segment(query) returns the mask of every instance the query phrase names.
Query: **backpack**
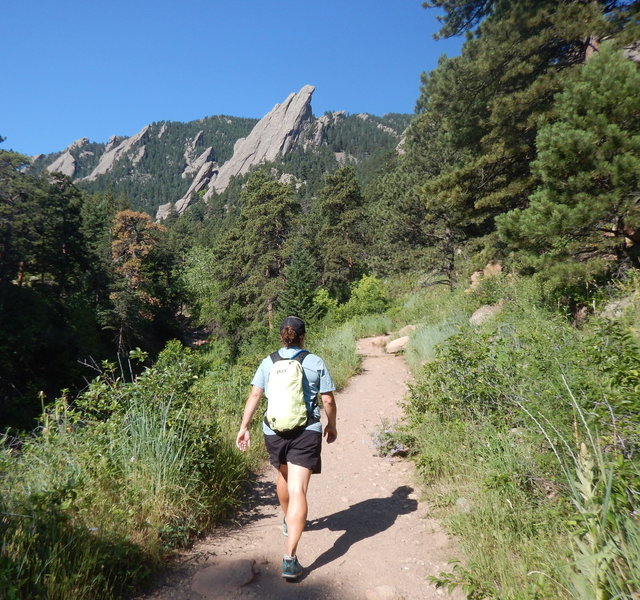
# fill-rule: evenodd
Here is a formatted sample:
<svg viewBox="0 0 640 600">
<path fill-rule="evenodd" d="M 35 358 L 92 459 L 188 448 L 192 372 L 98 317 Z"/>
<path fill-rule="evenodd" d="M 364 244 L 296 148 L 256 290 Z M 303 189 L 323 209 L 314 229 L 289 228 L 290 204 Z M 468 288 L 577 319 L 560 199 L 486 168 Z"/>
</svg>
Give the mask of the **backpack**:
<svg viewBox="0 0 640 600">
<path fill-rule="evenodd" d="M 276 351 L 269 356 L 273 362 L 268 375 L 269 396 L 264 420 L 267 426 L 277 433 L 286 433 L 305 426 L 308 422 L 308 414 L 303 391 L 303 370 L 302 363 L 309 352 L 305 350 L 301 350 L 290 359 L 285 359 Z"/>
</svg>

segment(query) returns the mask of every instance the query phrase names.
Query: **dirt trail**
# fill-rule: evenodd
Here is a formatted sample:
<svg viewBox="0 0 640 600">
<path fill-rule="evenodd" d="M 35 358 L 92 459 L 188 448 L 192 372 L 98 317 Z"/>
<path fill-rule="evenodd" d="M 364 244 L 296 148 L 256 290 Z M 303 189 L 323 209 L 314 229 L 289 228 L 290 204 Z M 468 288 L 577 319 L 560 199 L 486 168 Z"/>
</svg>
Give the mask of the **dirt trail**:
<svg viewBox="0 0 640 600">
<path fill-rule="evenodd" d="M 402 415 L 398 402 L 405 396 L 409 374 L 402 357 L 386 354 L 369 339 L 359 341 L 359 352 L 364 356 L 362 370 L 337 397 L 338 413 L 338 440 L 323 447 L 323 474 L 311 477 L 308 523 L 297 553 L 306 573 L 297 583 L 281 579 L 280 572 L 284 543 L 281 528 L 282 517 L 276 502 L 271 467 L 259 478 L 237 523 L 217 530 L 182 557 L 179 566 L 167 575 L 156 591 L 139 600 L 269 599 L 380 600 L 427 600 L 435 598 L 462 598 L 436 589 L 425 580 L 428 575 L 439 573 L 456 554 L 454 547 L 437 522 L 428 517 L 428 506 L 420 500 L 413 467 L 409 461 L 377 457 L 372 442 L 372 433 L 379 429 L 383 419 L 396 420 Z"/>
</svg>

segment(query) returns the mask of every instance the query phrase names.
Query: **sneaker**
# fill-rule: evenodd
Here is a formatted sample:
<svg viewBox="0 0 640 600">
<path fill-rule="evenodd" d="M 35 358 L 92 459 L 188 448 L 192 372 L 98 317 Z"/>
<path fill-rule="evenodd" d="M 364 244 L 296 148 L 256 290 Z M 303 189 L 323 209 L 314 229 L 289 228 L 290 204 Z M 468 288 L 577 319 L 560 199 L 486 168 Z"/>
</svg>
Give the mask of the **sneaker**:
<svg viewBox="0 0 640 600">
<path fill-rule="evenodd" d="M 288 529 L 286 521 L 286 519 L 283 519 L 282 530 L 283 536 L 288 536 Z"/>
<path fill-rule="evenodd" d="M 303 569 L 298 560 L 296 556 L 289 558 L 287 557 L 283 558 L 283 562 L 282 577 L 289 579 L 295 579 L 299 577 L 302 573 Z"/>
</svg>

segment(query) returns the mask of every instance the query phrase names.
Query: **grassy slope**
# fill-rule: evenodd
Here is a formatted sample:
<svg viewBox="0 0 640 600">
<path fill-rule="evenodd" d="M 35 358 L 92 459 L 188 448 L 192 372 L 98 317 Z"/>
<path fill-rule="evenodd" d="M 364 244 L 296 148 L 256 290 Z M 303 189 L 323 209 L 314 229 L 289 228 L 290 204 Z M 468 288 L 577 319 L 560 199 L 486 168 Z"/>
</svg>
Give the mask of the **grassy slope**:
<svg viewBox="0 0 640 600">
<path fill-rule="evenodd" d="M 617 320 L 593 317 L 579 330 L 563 316 L 545 306 L 541 294 L 532 281 L 497 278 L 471 293 L 433 289 L 409 296 L 397 317 L 422 325 L 412 333 L 407 355 L 418 379 L 408 402 L 408 428 L 399 434 L 411 446 L 433 507 L 459 538 L 467 558 L 436 580 L 441 586 L 461 585 L 472 598 L 631 598 L 640 581 L 640 531 L 638 522 L 640 466 L 636 452 L 638 446 L 640 293 L 637 279 L 614 292 L 635 301 Z M 505 298 L 504 311 L 481 327 L 470 327 L 467 317 L 482 304 L 493 304 Z"/>
</svg>

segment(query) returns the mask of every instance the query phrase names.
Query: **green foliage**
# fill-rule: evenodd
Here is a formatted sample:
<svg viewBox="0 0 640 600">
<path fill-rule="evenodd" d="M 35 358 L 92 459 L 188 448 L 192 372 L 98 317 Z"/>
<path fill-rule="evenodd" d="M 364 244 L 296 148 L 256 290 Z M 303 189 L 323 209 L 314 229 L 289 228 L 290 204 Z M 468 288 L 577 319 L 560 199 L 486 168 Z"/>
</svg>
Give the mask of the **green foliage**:
<svg viewBox="0 0 640 600">
<path fill-rule="evenodd" d="M 627 265 L 639 266 L 638 249 L 632 237 L 640 225 L 640 211 L 637 200 L 640 145 L 640 73 L 634 63 L 623 58 L 611 44 L 604 44 L 601 49 L 582 69 L 557 99 L 556 119 L 540 129 L 537 140 L 538 157 L 532 166 L 542 184 L 531 197 L 528 208 L 511 212 L 498 219 L 498 231 L 509 247 L 517 251 L 516 260 L 524 268 L 538 272 L 556 287 L 570 286 L 581 281 L 589 281 Z"/>
<path fill-rule="evenodd" d="M 334 174 L 327 175 L 311 216 L 311 224 L 315 232 L 315 247 L 322 267 L 321 284 L 336 298 L 343 301 L 347 297 L 349 284 L 356 280 L 361 272 L 359 256 L 361 251 L 362 235 L 360 223 L 363 212 L 363 199 L 354 169 L 350 167 L 343 167 Z"/>
<path fill-rule="evenodd" d="M 316 291 L 313 301 L 320 317 L 327 317 L 330 319 L 334 316 L 333 314 L 338 306 L 338 301 L 331 297 L 326 289 L 321 288 Z"/>
<path fill-rule="evenodd" d="M 353 286 L 349 300 L 338 308 L 337 315 L 339 319 L 347 319 L 358 316 L 383 313 L 389 307 L 389 300 L 387 291 L 383 282 L 375 277 L 369 275 L 365 275 Z"/>
<path fill-rule="evenodd" d="M 318 290 L 317 286 L 318 276 L 317 268 L 311 254 L 305 247 L 302 239 L 298 239 L 293 243 L 291 259 L 284 272 L 285 280 L 284 286 L 278 297 L 278 309 L 279 319 L 291 315 L 297 316 L 309 323 L 314 323 L 321 315 L 321 308 L 315 301 Z"/>
<path fill-rule="evenodd" d="M 637 411 L 634 407 L 638 353 L 637 334 L 621 321 L 595 319 L 579 331 L 545 306 L 540 286 L 533 280 L 496 279 L 490 287 L 471 294 L 456 293 L 439 315 L 427 315 L 427 333 L 448 332 L 435 348 L 435 358 L 423 366 L 408 401 L 409 441 L 422 477 L 432 486 L 433 506 L 439 506 L 451 532 L 459 536 L 467 559 L 450 570 L 432 580 L 441 587 L 463 587 L 470 597 L 533 598 L 596 598 L 628 597 L 637 577 L 638 525 L 632 516 L 638 509 Z M 469 314 L 479 303 L 499 296 L 507 300 L 503 312 L 481 328 L 471 328 L 452 312 L 464 305 Z M 460 333 L 448 335 L 452 322 Z M 446 508 L 455 503 L 455 512 Z"/>
<path fill-rule="evenodd" d="M 93 381 L 72 406 L 62 398 L 44 415 L 39 435 L 24 440 L 20 454 L 3 448 L 0 463 L 0 535 L 3 539 L 0 554 L 0 579 L 17 598 L 121 597 L 135 588 L 170 548 L 184 545 L 213 520 L 223 517 L 235 502 L 245 470 L 242 454 L 236 452 L 219 411 L 211 408 L 212 396 L 197 395 L 205 390 L 194 386 L 203 374 L 203 363 L 175 342 L 169 344 L 154 366 L 146 370 L 131 384 L 115 378 L 109 370 Z M 227 402 L 228 389 L 220 389 L 221 399 Z"/>
<path fill-rule="evenodd" d="M 459 57 L 441 59 L 438 68 L 423 77 L 423 86 L 417 104 L 418 115 L 409 129 L 405 146 L 406 154 L 398 161 L 396 182 L 390 175 L 383 179 L 379 209 L 381 213 L 375 222 L 384 224 L 386 214 L 400 242 L 413 252 L 414 244 L 433 248 L 429 259 L 449 280 L 453 279 L 455 251 L 465 240 L 481 238 L 486 246 L 501 252 L 501 244 L 495 237 L 495 217 L 512 209 L 526 207 L 537 183 L 531 172 L 531 163 L 536 155 L 536 135 L 540 124 L 554 112 L 554 96 L 570 78 L 571 71 L 580 68 L 585 58 L 589 41 L 615 35 L 630 25 L 622 2 L 544 2 L 515 1 L 486 2 L 448 1 L 426 3 L 446 9 L 444 36 L 466 29 L 484 18 L 475 35 L 468 38 Z M 398 217 L 402 206 L 410 207 L 422 203 L 411 229 Z M 614 20 L 608 11 L 626 15 Z M 561 159 L 557 168 L 564 168 Z"/>
</svg>

